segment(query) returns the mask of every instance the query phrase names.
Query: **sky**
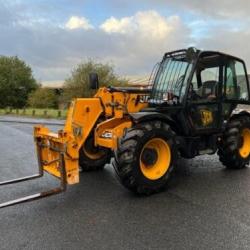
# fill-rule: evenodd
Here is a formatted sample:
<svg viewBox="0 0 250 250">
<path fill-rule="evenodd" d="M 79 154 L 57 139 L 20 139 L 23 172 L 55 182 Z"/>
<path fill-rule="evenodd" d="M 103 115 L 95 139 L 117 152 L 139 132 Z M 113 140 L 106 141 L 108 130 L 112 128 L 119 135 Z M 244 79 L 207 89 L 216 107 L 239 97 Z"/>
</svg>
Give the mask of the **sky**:
<svg viewBox="0 0 250 250">
<path fill-rule="evenodd" d="M 11 56 L 18 56 L 31 66 L 35 78 L 40 82 L 63 82 L 65 78 L 69 77 L 72 70 L 80 63 L 90 59 L 103 63 L 109 63 L 113 65 L 116 73 L 125 76 L 142 76 L 150 74 L 153 67 L 161 59 L 165 52 L 192 46 L 201 49 L 219 50 L 243 58 L 250 68 L 250 17 L 249 13 L 250 1 L 242 0 L 211 0 L 207 1 L 193 0 L 108 0 L 104 1 L 92 0 L 16 0 L 8 1 L 0 0 L 0 55 Z"/>
</svg>

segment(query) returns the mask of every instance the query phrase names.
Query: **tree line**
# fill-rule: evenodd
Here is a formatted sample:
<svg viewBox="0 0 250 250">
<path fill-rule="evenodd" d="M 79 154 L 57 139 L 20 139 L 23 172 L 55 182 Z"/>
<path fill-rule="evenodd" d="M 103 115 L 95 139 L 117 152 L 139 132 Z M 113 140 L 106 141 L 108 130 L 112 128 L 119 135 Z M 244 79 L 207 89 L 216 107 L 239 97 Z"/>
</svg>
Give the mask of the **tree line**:
<svg viewBox="0 0 250 250">
<path fill-rule="evenodd" d="M 63 85 L 60 89 L 45 87 L 34 78 L 31 67 L 22 60 L 16 56 L 12 57 L 0 56 L 0 108 L 4 108 L 8 107 L 15 108 L 23 108 L 27 107 L 38 108 L 50 108 L 67 107 L 67 105 L 73 98 L 80 97 L 92 97 L 95 91 L 94 91 L 89 88 L 89 73 L 95 72 L 99 75 L 100 86 L 123 86 L 127 85 L 127 80 L 120 77 L 114 72 L 114 68 L 111 64 L 105 63 L 99 63 L 89 59 L 88 61 L 78 64 L 72 71 L 69 77 L 65 80 Z"/>
</svg>

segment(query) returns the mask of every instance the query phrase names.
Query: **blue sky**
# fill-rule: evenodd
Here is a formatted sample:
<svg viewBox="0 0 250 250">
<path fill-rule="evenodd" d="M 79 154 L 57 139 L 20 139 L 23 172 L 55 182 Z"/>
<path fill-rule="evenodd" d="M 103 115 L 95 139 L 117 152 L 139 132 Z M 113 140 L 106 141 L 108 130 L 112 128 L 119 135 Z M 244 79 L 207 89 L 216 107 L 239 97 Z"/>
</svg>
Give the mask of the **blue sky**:
<svg viewBox="0 0 250 250">
<path fill-rule="evenodd" d="M 103 62 L 107 62 L 114 65 L 117 73 L 126 76 L 140 76 L 149 74 L 154 64 L 161 59 L 165 51 L 191 46 L 207 49 L 221 50 L 244 58 L 250 67 L 250 48 L 248 44 L 250 37 L 249 25 L 250 21 L 249 14 L 250 2 L 244 0 L 232 1 L 234 0 L 209 1 L 191 0 L 187 1 L 179 0 L 141 0 L 133 1 L 113 0 L 103 1 L 91 0 L 18 0 L 8 1 L 0 0 L 0 55 L 17 55 L 27 62 L 32 68 L 37 79 L 42 82 L 51 81 L 62 81 L 69 76 L 70 72 L 78 63 L 83 62 L 90 58 Z"/>
</svg>

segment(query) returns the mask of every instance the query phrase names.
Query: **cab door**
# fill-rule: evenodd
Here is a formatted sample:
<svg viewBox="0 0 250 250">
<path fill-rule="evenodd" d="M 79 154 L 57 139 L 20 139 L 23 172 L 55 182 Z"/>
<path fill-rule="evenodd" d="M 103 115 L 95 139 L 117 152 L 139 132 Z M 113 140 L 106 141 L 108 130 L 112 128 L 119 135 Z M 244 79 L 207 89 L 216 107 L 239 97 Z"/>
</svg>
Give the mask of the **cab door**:
<svg viewBox="0 0 250 250">
<path fill-rule="evenodd" d="M 194 75 L 188 91 L 187 102 L 187 109 L 189 122 L 191 126 L 192 133 L 206 133 L 218 130 L 221 126 L 221 104 L 220 100 L 221 96 L 221 88 L 223 80 L 223 67 L 215 58 L 214 63 L 207 61 L 207 66 L 204 62 L 201 67 L 197 67 L 196 71 Z"/>
</svg>

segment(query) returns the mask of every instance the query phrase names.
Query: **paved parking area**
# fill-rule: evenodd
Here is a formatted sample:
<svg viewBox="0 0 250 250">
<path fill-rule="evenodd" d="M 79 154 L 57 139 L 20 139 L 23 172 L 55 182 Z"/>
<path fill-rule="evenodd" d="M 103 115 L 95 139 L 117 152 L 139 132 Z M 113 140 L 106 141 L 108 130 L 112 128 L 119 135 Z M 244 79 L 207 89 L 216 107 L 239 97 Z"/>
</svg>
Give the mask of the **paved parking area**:
<svg viewBox="0 0 250 250">
<path fill-rule="evenodd" d="M 86 249 L 98 250 L 105 249 L 109 250 L 130 249 L 236 249 L 250 249 L 250 168 L 238 171 L 226 171 L 219 162 L 217 156 L 204 156 L 191 160 L 180 160 L 175 174 L 170 183 L 167 191 L 153 196 L 140 198 L 130 193 L 119 184 L 111 166 L 107 165 L 104 171 L 91 173 L 82 173 L 80 184 L 69 187 L 66 193 L 41 200 L 0 210 L 0 249 Z M 10 178 L 35 173 L 37 167 L 32 134 L 32 124 L 0 122 L 0 160 L 0 181 Z M 41 180 L 36 180 L 23 184 L 0 188 L 0 200 L 3 201 L 46 189 L 58 184 L 53 178 L 47 175 Z M 51 127 L 58 130 L 59 125 Z"/>
</svg>

